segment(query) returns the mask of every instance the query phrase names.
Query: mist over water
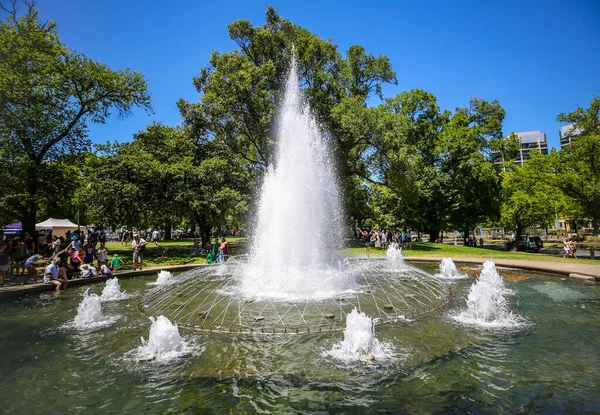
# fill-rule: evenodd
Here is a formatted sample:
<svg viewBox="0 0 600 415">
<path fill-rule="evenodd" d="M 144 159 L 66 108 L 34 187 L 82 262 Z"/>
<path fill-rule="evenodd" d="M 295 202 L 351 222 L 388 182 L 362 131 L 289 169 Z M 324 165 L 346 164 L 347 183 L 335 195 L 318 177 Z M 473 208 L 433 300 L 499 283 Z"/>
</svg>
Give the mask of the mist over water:
<svg viewBox="0 0 600 415">
<path fill-rule="evenodd" d="M 267 173 L 261 191 L 257 224 L 250 255 L 250 260 L 241 281 L 242 291 L 247 295 L 259 294 L 272 298 L 294 297 L 313 298 L 317 289 L 323 295 L 333 295 L 341 289 L 339 276 L 334 271 L 334 251 L 340 247 L 342 229 L 340 199 L 332 154 L 325 136 L 319 127 L 308 105 L 303 99 L 299 86 L 296 65 L 293 61 L 286 84 L 284 96 L 278 114 L 276 138 L 277 145 L 275 163 Z"/>
</svg>

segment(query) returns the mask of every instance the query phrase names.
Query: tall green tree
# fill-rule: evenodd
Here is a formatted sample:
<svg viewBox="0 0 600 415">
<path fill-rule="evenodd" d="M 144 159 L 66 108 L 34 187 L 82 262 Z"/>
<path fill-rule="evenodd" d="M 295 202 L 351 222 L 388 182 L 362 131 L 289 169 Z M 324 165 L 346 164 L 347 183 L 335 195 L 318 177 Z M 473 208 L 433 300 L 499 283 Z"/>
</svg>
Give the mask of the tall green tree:
<svg viewBox="0 0 600 415">
<path fill-rule="evenodd" d="M 521 166 L 512 165 L 503 173 L 502 190 L 502 201 L 500 222 L 506 229 L 515 229 L 517 241 L 526 227 L 535 227 L 546 224 L 554 220 L 556 213 L 564 209 L 565 201 L 559 189 L 540 178 L 540 165 L 549 163 L 547 157 L 539 153 L 533 153 L 532 158 Z"/>
<path fill-rule="evenodd" d="M 39 189 L 44 185 L 41 174 L 43 163 L 51 163 L 64 154 L 78 154 L 91 146 L 87 136 L 89 123 L 104 123 L 113 111 L 122 117 L 128 115 L 135 106 L 150 109 L 150 100 L 145 79 L 140 73 L 128 69 L 115 71 L 102 64 L 69 49 L 59 40 L 55 22 L 42 23 L 38 12 L 32 3 L 27 4 L 26 12 L 19 16 L 15 7 L 9 9 L 8 15 L 0 24 L 0 122 L 0 153 L 13 180 L 1 183 L 0 193 L 4 194 L 3 201 L 8 204 L 4 212 L 14 214 L 23 221 L 24 230 L 32 232 L 37 219 Z"/>
<path fill-rule="evenodd" d="M 566 146 L 559 152 L 552 154 L 551 171 L 547 171 L 546 176 L 551 183 L 558 188 L 575 203 L 581 206 L 584 217 L 592 220 L 594 231 L 598 235 L 600 218 L 600 96 L 594 96 L 588 109 L 578 108 L 570 113 L 562 113 L 557 117 L 557 121 L 573 123 L 575 134 L 570 145 Z"/>
</svg>

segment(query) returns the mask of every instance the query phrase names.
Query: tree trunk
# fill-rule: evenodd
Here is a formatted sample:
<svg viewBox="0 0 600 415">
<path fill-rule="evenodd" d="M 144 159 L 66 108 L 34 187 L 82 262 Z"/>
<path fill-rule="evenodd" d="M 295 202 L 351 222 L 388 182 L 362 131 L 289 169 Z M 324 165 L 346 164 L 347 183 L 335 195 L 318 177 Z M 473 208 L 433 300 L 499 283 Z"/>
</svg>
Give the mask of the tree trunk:
<svg viewBox="0 0 600 415">
<path fill-rule="evenodd" d="M 27 180 L 26 185 L 27 195 L 25 201 L 24 211 L 21 220 L 23 233 L 27 232 L 34 237 L 35 233 L 35 227 L 37 216 L 37 193 L 39 177 L 38 176 L 38 166 L 36 165 L 27 168 L 26 179 Z"/>
<path fill-rule="evenodd" d="M 517 224 L 515 228 L 515 237 L 514 242 L 513 251 L 518 251 L 518 242 L 519 242 L 523 227 L 519 224 Z"/>
<path fill-rule="evenodd" d="M 440 232 L 440 230 L 438 229 L 429 229 L 428 234 L 429 232 L 429 242 L 435 242 L 437 238 L 438 239 Z"/>
<path fill-rule="evenodd" d="M 470 233 L 470 229 L 466 228 L 465 228 L 463 230 L 463 246 L 468 246 L 468 240 Z"/>
<path fill-rule="evenodd" d="M 164 230 L 165 232 L 165 240 L 172 240 L 172 223 L 170 219 L 169 218 L 166 222 L 166 225 Z"/>
<path fill-rule="evenodd" d="M 592 221 L 594 234 L 596 236 L 598 236 L 599 232 L 599 220 L 596 218 L 595 217 Z"/>
</svg>

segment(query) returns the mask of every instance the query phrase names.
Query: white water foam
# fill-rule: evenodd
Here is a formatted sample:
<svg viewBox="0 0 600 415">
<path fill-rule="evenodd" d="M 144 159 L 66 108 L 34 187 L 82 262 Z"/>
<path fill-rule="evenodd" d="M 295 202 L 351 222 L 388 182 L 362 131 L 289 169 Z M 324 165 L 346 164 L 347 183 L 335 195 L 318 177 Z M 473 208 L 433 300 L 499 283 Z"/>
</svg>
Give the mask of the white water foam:
<svg viewBox="0 0 600 415">
<path fill-rule="evenodd" d="M 469 277 L 465 274 L 460 274 L 456 266 L 451 258 L 443 258 L 440 264 L 440 272 L 436 276 L 440 278 L 447 279 L 463 279 Z"/>
<path fill-rule="evenodd" d="M 526 323 L 525 319 L 512 313 L 509 309 L 506 298 L 512 292 L 505 286 L 503 278 L 498 273 L 492 260 L 488 260 L 483 265 L 483 269 L 477 281 L 471 286 L 467 300 L 467 309 L 455 315 L 451 316 L 455 321 L 467 325 L 490 329 L 499 328 L 514 328 L 519 327 Z"/>
<path fill-rule="evenodd" d="M 122 293 L 120 290 L 120 285 L 117 277 L 107 279 L 106 284 L 100 297 L 102 302 L 114 301 L 118 301 L 130 298 L 132 296 L 124 291 Z"/>
<path fill-rule="evenodd" d="M 173 275 L 168 271 L 162 270 L 158 273 L 157 278 L 158 279 L 154 282 L 148 283 L 148 285 L 164 285 L 173 284 L 175 281 Z"/>
<path fill-rule="evenodd" d="M 347 362 L 352 361 L 360 361 L 367 362 L 375 360 L 383 360 L 392 358 L 394 354 L 393 344 L 386 342 L 381 342 L 376 338 L 374 325 L 372 319 L 362 312 L 358 312 L 355 307 L 351 313 L 347 315 L 346 326 L 344 333 L 344 339 L 339 343 L 335 344 L 331 350 L 324 353 L 325 356 L 330 356 Z"/>
<path fill-rule="evenodd" d="M 78 313 L 74 320 L 74 325 L 77 330 L 91 330 L 109 325 L 116 321 L 117 317 L 105 317 L 102 312 L 101 298 L 96 294 L 90 294 L 88 289 L 84 292 L 84 297 L 79 305 L 77 311 Z"/>
<path fill-rule="evenodd" d="M 137 360 L 144 361 L 154 360 L 163 362 L 178 358 L 190 352 L 191 348 L 181 337 L 177 326 L 171 323 L 169 319 L 161 315 L 156 318 L 150 317 L 152 324 L 150 329 L 148 342 L 143 337 L 141 338 L 142 346 L 138 347 L 137 352 Z"/>
<path fill-rule="evenodd" d="M 390 243 L 388 248 L 386 252 L 386 258 L 390 261 L 394 262 L 398 262 L 403 261 L 402 249 L 397 243 L 393 242 L 391 243 Z"/>
</svg>

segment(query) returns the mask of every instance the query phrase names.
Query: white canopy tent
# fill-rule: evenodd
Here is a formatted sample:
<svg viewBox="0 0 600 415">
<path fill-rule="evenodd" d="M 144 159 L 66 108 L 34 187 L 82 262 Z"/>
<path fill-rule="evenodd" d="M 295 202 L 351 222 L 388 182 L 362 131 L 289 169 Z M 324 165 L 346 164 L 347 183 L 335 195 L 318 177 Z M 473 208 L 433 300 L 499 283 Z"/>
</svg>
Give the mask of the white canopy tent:
<svg viewBox="0 0 600 415">
<path fill-rule="evenodd" d="M 79 228 L 85 230 L 86 226 L 79 226 L 73 223 L 68 219 L 58 219 L 50 218 L 45 221 L 36 224 L 36 230 L 52 230 L 53 235 L 60 236 L 64 236 L 68 230 L 72 232 Z"/>
</svg>

